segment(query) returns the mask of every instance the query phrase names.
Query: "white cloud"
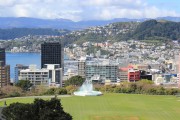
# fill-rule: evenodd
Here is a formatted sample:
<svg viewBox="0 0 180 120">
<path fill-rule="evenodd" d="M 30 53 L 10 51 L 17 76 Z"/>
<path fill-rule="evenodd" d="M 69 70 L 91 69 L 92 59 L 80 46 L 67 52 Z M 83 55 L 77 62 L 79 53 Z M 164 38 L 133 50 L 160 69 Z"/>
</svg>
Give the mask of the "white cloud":
<svg viewBox="0 0 180 120">
<path fill-rule="evenodd" d="M 15 2 L 15 0 L 0 0 L 0 6 L 3 7 L 7 7 L 12 6 Z"/>
<path fill-rule="evenodd" d="M 74 20 L 76 21 L 79 20 L 107 19 L 120 18 L 124 17 L 129 18 L 152 18 L 166 16 L 180 16 L 177 12 L 171 10 L 161 9 L 155 6 L 152 6 L 148 4 L 145 0 L 0 0 L 0 16 L 7 17 L 27 17 L 46 18 L 50 19 L 55 18 L 62 18 Z"/>
</svg>

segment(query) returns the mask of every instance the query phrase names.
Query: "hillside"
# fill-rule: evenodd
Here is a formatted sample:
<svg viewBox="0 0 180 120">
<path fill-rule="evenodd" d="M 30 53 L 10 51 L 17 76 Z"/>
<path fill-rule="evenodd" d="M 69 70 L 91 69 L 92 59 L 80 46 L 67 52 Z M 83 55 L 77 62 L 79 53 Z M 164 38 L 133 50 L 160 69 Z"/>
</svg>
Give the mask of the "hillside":
<svg viewBox="0 0 180 120">
<path fill-rule="evenodd" d="M 155 20 L 148 20 L 150 21 L 146 21 L 140 24 L 137 28 L 133 33 L 131 37 L 135 39 L 142 40 L 146 39 L 153 40 L 151 39 L 164 40 L 176 40 L 180 39 L 180 23 L 178 22 L 163 21 L 159 22 Z"/>
<path fill-rule="evenodd" d="M 117 22 L 119 23 L 114 23 L 104 26 L 91 27 L 84 30 L 78 31 L 74 31 L 64 36 L 63 41 L 64 39 L 65 44 L 71 43 L 76 42 L 74 43 L 80 44 L 84 42 L 90 41 L 91 42 L 102 42 L 108 40 L 115 41 L 126 40 L 128 35 L 134 31 L 140 23 L 138 22 Z"/>
<path fill-rule="evenodd" d="M 175 22 L 159 19 L 161 20 L 148 20 L 144 22 L 119 22 L 113 23 L 103 26 L 90 27 L 83 30 L 78 30 L 70 32 L 69 30 L 61 30 L 46 28 L 18 28 L 0 29 L 0 39 L 11 39 L 18 38 L 23 36 L 32 35 L 54 35 L 59 36 L 63 35 L 62 39 L 63 39 L 65 44 L 72 43 L 76 42 L 74 43 L 80 44 L 87 41 L 96 42 L 102 42 L 107 40 L 116 41 L 120 41 L 132 39 L 139 40 L 163 40 L 161 41 L 168 40 L 179 40 L 180 38 L 180 22 Z"/>
<path fill-rule="evenodd" d="M 29 35 L 51 35 L 58 36 L 66 34 L 70 32 L 69 30 L 59 30 L 55 29 L 43 28 L 14 28 L 10 29 L 0 29 L 0 39 L 6 40 L 9 39 L 13 39 L 18 38 Z"/>
<path fill-rule="evenodd" d="M 180 38 L 180 22 L 174 22 L 163 20 L 147 20 L 149 21 L 141 22 L 123 22 L 113 23 L 105 26 L 101 26 L 93 27 L 80 31 L 75 31 L 67 35 L 65 35 L 64 39 L 65 43 L 70 43 L 74 42 L 80 44 L 84 42 L 89 41 L 94 42 L 94 41 L 98 42 L 102 42 L 107 40 L 116 41 L 127 40 L 131 39 L 142 40 L 159 40 L 163 41 L 168 40 L 179 40 Z"/>
</svg>

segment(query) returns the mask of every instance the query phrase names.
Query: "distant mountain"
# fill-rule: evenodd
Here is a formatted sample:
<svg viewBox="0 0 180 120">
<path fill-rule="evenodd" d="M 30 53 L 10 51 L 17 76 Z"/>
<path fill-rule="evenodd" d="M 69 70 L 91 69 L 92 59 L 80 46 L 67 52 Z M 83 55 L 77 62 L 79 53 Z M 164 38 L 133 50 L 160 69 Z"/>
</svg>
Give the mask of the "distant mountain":
<svg viewBox="0 0 180 120">
<path fill-rule="evenodd" d="M 77 30 L 84 29 L 88 27 L 97 26 L 103 26 L 111 23 L 118 22 L 135 22 L 140 21 L 138 22 L 143 22 L 147 20 L 149 20 L 149 18 L 139 19 L 134 19 L 122 18 L 118 18 L 110 20 L 96 20 L 82 21 L 76 22 L 66 19 L 41 19 L 35 18 L 21 17 L 15 18 L 17 17 L 0 17 L 0 28 L 45 28 L 62 29 Z M 161 18 L 157 18 L 157 20 L 166 20 L 171 21 L 180 22 L 180 17 L 159 17 Z"/>
<path fill-rule="evenodd" d="M 57 36 L 64 35 L 70 32 L 69 30 L 63 30 L 65 29 L 60 30 L 47 28 L 10 28 L 8 29 L 0 29 L 0 39 L 4 40 L 11 39 L 19 38 L 24 36 L 31 35 L 50 35 Z"/>
<path fill-rule="evenodd" d="M 158 20 L 164 20 L 176 22 L 180 22 L 180 17 L 172 17 L 168 16 L 166 17 L 159 17 L 155 19 Z"/>
<path fill-rule="evenodd" d="M 73 28 L 74 23 L 73 21 L 64 19 L 45 19 L 31 18 L 21 17 L 17 18 L 13 17 L 0 17 L 0 28 L 46 28 L 63 29 L 75 29 Z"/>
<path fill-rule="evenodd" d="M 143 22 L 149 19 L 143 18 L 145 19 L 135 19 L 121 18 L 114 18 L 116 19 L 108 20 L 97 20 L 83 21 L 76 22 L 77 25 L 83 25 L 85 27 L 90 26 L 88 27 L 95 26 L 105 26 L 105 25 L 117 22 Z"/>
<path fill-rule="evenodd" d="M 40 19 L 36 18 L 20 17 L 19 18 L 13 17 L 0 17 L 0 28 L 45 28 L 62 29 L 76 30 L 83 29 L 88 27 L 97 26 L 102 26 L 106 25 L 110 23 L 119 22 L 123 22 L 138 21 L 142 21 L 140 22 L 147 20 L 145 19 L 135 19 L 119 18 L 111 20 L 98 20 L 82 21 L 76 22 L 66 19 Z"/>
</svg>

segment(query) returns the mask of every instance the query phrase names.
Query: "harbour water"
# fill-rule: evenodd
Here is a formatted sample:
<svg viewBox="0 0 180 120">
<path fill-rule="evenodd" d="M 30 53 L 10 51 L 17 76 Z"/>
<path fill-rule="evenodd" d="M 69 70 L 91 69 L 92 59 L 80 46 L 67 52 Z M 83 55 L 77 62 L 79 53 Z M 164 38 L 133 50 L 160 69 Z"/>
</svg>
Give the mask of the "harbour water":
<svg viewBox="0 0 180 120">
<path fill-rule="evenodd" d="M 12 80 L 14 77 L 14 73 L 16 64 L 20 64 L 27 65 L 27 66 L 31 64 L 36 64 L 38 69 L 39 68 L 41 67 L 41 54 L 39 53 L 11 53 L 7 52 L 6 55 L 6 64 L 10 65 L 10 70 L 11 68 L 10 73 L 11 75 L 10 76 Z M 64 57 L 66 59 L 68 58 L 66 54 Z"/>
</svg>

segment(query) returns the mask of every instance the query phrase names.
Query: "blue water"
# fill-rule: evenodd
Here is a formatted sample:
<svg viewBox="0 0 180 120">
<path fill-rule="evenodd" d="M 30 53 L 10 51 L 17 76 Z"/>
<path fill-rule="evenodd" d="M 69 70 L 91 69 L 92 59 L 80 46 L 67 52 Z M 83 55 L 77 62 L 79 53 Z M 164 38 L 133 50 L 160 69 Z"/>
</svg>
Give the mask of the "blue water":
<svg viewBox="0 0 180 120">
<path fill-rule="evenodd" d="M 14 77 L 15 68 L 16 64 L 21 64 L 29 66 L 31 64 L 36 64 L 38 69 L 39 68 L 41 67 L 41 54 L 39 53 L 11 53 L 7 52 L 6 55 L 6 64 L 10 65 L 10 73 L 11 75 L 10 76 L 12 80 Z M 67 58 L 66 54 L 65 57 L 66 58 Z"/>
</svg>

